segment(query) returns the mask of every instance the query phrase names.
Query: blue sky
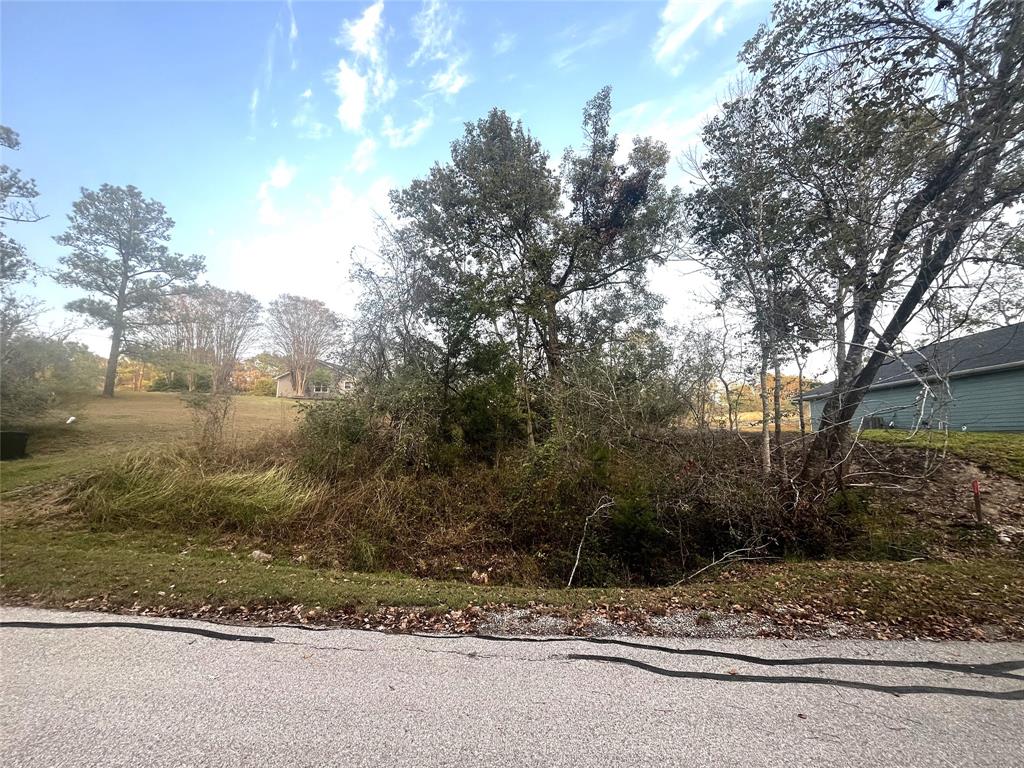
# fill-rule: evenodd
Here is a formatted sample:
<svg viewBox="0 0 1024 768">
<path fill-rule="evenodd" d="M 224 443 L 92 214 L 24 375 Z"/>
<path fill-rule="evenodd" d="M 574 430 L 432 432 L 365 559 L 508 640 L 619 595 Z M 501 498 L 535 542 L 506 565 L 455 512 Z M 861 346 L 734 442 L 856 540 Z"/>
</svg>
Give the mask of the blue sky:
<svg viewBox="0 0 1024 768">
<path fill-rule="evenodd" d="M 53 241 L 81 187 L 133 184 L 165 204 L 176 223 L 172 248 L 206 255 L 209 282 L 269 299 L 284 291 L 320 298 L 341 312 L 351 312 L 353 294 L 348 278 L 351 250 L 374 249 L 374 216 L 387 210 L 387 191 L 425 173 L 432 163 L 445 158 L 464 121 L 477 119 L 496 105 L 521 118 L 555 158 L 578 141 L 583 102 L 606 83 L 613 87 L 614 125 L 624 138 L 645 133 L 666 140 L 676 157 L 697 141 L 699 130 L 737 72 L 736 53 L 770 11 L 765 0 L 602 3 L 390 2 L 367 3 L 289 2 L 72 3 L 4 2 L 0 8 L 1 85 L 0 120 L 20 132 L 23 149 L 4 158 L 37 180 L 44 222 L 9 229 L 42 267 L 53 267 L 63 251 Z M 688 314 L 694 282 L 679 265 L 660 275 L 658 285 L 672 293 L 671 314 Z M 56 308 L 77 294 L 42 280 L 35 290 Z M 102 351 L 105 334 L 86 330 L 80 338 Z"/>
</svg>

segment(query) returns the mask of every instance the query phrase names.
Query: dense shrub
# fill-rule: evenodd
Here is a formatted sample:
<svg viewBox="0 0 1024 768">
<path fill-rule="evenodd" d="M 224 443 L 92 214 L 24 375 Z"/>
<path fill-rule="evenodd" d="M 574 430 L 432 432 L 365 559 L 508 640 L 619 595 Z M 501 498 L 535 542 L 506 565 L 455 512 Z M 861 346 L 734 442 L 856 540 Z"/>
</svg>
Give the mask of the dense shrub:
<svg viewBox="0 0 1024 768">
<path fill-rule="evenodd" d="M 510 448 L 494 459 L 478 459 L 463 445 L 433 437 L 416 422 L 384 419 L 356 397 L 309 403 L 296 434 L 245 446 L 136 457 L 76 482 L 66 497 L 66 504 L 99 526 L 228 531 L 267 540 L 268 547 L 295 546 L 319 561 L 362 570 L 387 569 L 437 577 L 464 578 L 474 570 L 489 571 L 491 580 L 564 584 L 579 557 L 575 585 L 665 584 L 674 582 L 729 551 L 749 547 L 774 555 L 805 554 L 832 556 L 874 545 L 882 539 L 863 536 L 872 517 L 860 496 L 809 512 L 789 507 L 775 482 L 750 469 L 757 466 L 756 446 L 733 434 L 666 430 L 646 432 L 632 439 L 588 444 L 578 438 L 551 438 L 535 449 Z"/>
<path fill-rule="evenodd" d="M 276 380 L 269 378 L 262 378 L 256 380 L 247 393 L 255 396 L 267 396 L 271 397 L 276 396 L 277 391 Z"/>
<path fill-rule="evenodd" d="M 82 345 L 39 336 L 19 335 L 9 341 L 3 351 L 3 362 L 0 366 L 0 419 L 6 428 L 24 426 L 54 410 L 79 410 L 90 396 L 97 393 L 102 371 L 97 358 Z"/>
<path fill-rule="evenodd" d="M 184 392 L 191 391 L 203 393 L 211 391 L 212 380 L 211 375 L 204 373 L 194 374 L 192 389 L 190 391 L 188 379 L 184 375 L 170 376 L 159 376 L 147 387 L 147 391 L 158 392 Z"/>
</svg>

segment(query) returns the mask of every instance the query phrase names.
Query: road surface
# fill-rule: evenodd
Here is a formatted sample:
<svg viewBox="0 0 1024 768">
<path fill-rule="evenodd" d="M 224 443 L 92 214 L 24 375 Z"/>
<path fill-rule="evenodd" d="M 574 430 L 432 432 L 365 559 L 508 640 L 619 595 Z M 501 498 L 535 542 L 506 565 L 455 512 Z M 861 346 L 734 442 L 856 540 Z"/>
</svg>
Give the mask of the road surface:
<svg viewBox="0 0 1024 768">
<path fill-rule="evenodd" d="M 1024 644 L 745 640 L 721 641 L 626 638 L 615 640 L 472 638 L 391 635 L 345 630 L 236 627 L 195 622 L 9 608 L 0 611 L 1 692 L 0 761 L 4 766 L 497 766 L 980 766 L 1024 766 Z"/>
</svg>

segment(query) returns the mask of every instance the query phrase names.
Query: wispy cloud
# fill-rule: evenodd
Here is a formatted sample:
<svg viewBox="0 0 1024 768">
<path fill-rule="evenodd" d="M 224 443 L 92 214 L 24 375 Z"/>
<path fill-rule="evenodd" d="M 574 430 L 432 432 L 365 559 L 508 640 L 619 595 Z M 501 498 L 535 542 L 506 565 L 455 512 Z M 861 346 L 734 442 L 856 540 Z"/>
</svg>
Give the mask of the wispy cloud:
<svg viewBox="0 0 1024 768">
<path fill-rule="evenodd" d="M 516 46 L 517 38 L 515 34 L 506 32 L 499 35 L 492 45 L 492 52 L 496 55 L 502 55 L 511 51 Z"/>
<path fill-rule="evenodd" d="M 454 96 L 469 82 L 468 77 L 461 69 L 462 59 L 456 59 L 451 61 L 446 69 L 436 72 L 431 78 L 428 84 L 428 90 L 432 92 L 438 92 L 450 97 Z"/>
<path fill-rule="evenodd" d="M 297 173 L 297 169 L 291 165 L 283 158 L 279 158 L 277 162 L 270 171 L 266 180 L 261 183 L 257 195 L 260 202 L 259 215 L 262 222 L 272 225 L 278 225 L 282 222 L 282 218 L 275 208 L 271 194 L 271 189 L 284 189 L 291 185 Z"/>
<path fill-rule="evenodd" d="M 295 44 L 298 40 L 299 32 L 294 12 L 292 0 L 287 0 L 287 8 L 289 16 L 288 47 L 289 56 L 291 64 L 291 69 L 294 71 L 297 67 L 297 61 L 294 54 Z"/>
<path fill-rule="evenodd" d="M 725 0 L 668 0 L 661 13 L 662 23 L 651 47 L 656 62 L 666 67 L 674 74 L 678 74 L 688 60 L 692 58 L 694 52 L 685 50 L 686 45 L 705 22 L 712 18 L 723 4 Z M 720 19 L 723 32 L 725 22 Z"/>
<path fill-rule="evenodd" d="M 346 60 L 341 59 L 338 65 L 338 70 L 335 76 L 335 91 L 340 101 L 337 111 L 337 117 L 342 127 L 351 131 L 358 131 L 362 128 L 363 118 L 367 108 L 368 79 L 362 75 Z"/>
<path fill-rule="evenodd" d="M 449 98 L 453 97 L 471 81 L 464 69 L 468 56 L 457 44 L 455 32 L 457 25 L 462 21 L 458 11 L 453 11 L 441 0 L 425 0 L 421 9 L 413 18 L 412 25 L 418 45 L 410 60 L 410 67 L 419 64 L 439 63 L 444 66 L 432 74 L 427 83 L 428 92 L 441 94 Z"/>
<path fill-rule="evenodd" d="M 429 111 L 409 125 L 403 126 L 396 126 L 391 115 L 386 115 L 383 120 L 380 133 L 387 138 L 390 148 L 402 148 L 411 146 L 418 142 L 426 130 L 430 128 L 434 120 L 433 112 Z"/>
<path fill-rule="evenodd" d="M 313 91 L 308 88 L 299 96 L 299 106 L 291 125 L 297 129 L 299 138 L 317 140 L 330 136 L 330 128 L 317 118 L 315 105 L 313 101 Z"/>
<path fill-rule="evenodd" d="M 377 142 L 371 137 L 366 137 L 357 146 L 354 152 L 350 163 L 349 168 L 359 174 L 363 174 L 374 165 L 377 146 Z"/>
<path fill-rule="evenodd" d="M 413 18 L 412 22 L 414 34 L 420 44 L 411 57 L 410 64 L 414 65 L 422 61 L 443 60 L 447 58 L 454 42 L 454 28 L 459 19 L 458 13 L 451 13 L 443 0 L 425 0 L 421 9 Z"/>
<path fill-rule="evenodd" d="M 346 47 L 351 56 L 339 60 L 335 76 L 335 91 L 339 98 L 337 117 L 343 128 L 356 132 L 362 130 L 365 113 L 393 98 L 397 85 L 387 69 L 385 42 L 385 28 L 383 18 L 384 0 L 378 0 L 367 8 L 357 19 L 343 22 L 341 33 L 335 42 Z"/>
<path fill-rule="evenodd" d="M 575 41 L 554 52 L 550 59 L 552 65 L 557 68 L 563 69 L 571 65 L 578 54 L 584 51 L 607 43 L 625 33 L 629 25 L 628 20 L 614 20 L 594 29 L 582 35 L 578 25 L 573 25 L 562 35 Z"/>
<path fill-rule="evenodd" d="M 273 85 L 277 52 L 279 41 L 286 40 L 289 61 L 291 70 L 297 69 L 297 61 L 294 54 L 299 32 L 291 0 L 286 0 L 284 10 L 287 14 L 287 31 L 282 13 L 280 13 L 267 39 L 262 67 L 257 78 L 257 83 L 252 90 L 249 102 L 250 132 L 255 130 L 257 114 L 261 102 L 267 102 Z M 272 116 L 271 122 L 276 125 L 276 118 Z"/>
<path fill-rule="evenodd" d="M 673 156 L 680 158 L 691 150 L 699 150 L 702 129 L 708 120 L 719 112 L 721 102 L 746 72 L 742 64 L 734 64 L 721 72 L 712 80 L 703 84 L 686 86 L 666 97 L 637 103 L 627 108 L 615 110 L 612 117 L 612 125 L 620 134 L 620 150 L 625 156 L 636 136 L 649 136 L 664 142 Z M 673 183 L 683 182 L 685 176 L 677 164 L 671 164 L 669 175 Z"/>
</svg>

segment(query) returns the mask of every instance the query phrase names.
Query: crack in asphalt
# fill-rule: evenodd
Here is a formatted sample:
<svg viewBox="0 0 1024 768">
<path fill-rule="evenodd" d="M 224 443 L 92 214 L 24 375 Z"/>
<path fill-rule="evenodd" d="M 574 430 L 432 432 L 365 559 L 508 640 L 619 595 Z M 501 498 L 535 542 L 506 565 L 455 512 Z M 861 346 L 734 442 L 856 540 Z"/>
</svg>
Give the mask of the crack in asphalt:
<svg viewBox="0 0 1024 768">
<path fill-rule="evenodd" d="M 632 658 L 594 654 L 566 654 L 568 660 L 603 662 L 626 665 L 662 676 L 683 679 L 716 681 L 737 683 L 798 684 L 826 685 L 898 695 L 917 694 L 939 694 L 1013 701 L 1024 701 L 1024 689 L 1005 691 L 989 691 L 941 686 L 921 685 L 889 685 L 821 677 L 799 676 L 776 676 L 685 671 L 667 669 Z"/>
<path fill-rule="evenodd" d="M 768 666 L 850 666 L 925 669 L 936 671 L 944 671 L 1018 680 L 1024 680 L 1024 675 L 1009 671 L 1024 668 L 1024 660 L 1012 660 L 982 664 L 948 662 L 881 659 L 862 659 L 843 657 L 828 657 L 770 658 L 738 653 L 700 649 L 682 649 L 659 645 L 608 638 L 566 637 L 523 637 L 488 635 L 433 635 L 422 633 L 413 633 L 416 637 L 455 639 L 476 639 L 501 642 L 558 643 L 578 642 L 599 645 L 609 645 L 686 656 L 703 656 Z"/>
<path fill-rule="evenodd" d="M 815 676 L 781 676 L 672 670 L 629 657 L 579 653 L 557 654 L 541 659 L 418 646 L 418 652 L 453 655 L 473 659 L 496 659 L 524 662 L 551 661 L 591 661 L 624 665 L 662 676 L 682 679 L 748 683 L 828 685 L 836 687 L 872 691 L 897 695 L 929 693 L 1024 702 L 1024 689 L 1005 691 L 990 691 L 934 685 L 891 685 Z M 436 635 L 410 632 L 411 637 L 451 640 L 474 638 L 487 641 L 529 643 L 584 643 L 614 646 L 686 656 L 697 656 L 725 659 L 767 666 L 847 666 L 925 669 L 1006 679 L 1023 680 L 1024 676 L 1007 671 L 1024 667 L 1024 661 L 1014 660 L 984 664 L 833 657 L 771 658 L 721 651 L 676 648 L 609 638 L 538 638 L 485 635 Z M 137 629 L 200 636 L 208 639 L 293 646 L 314 651 L 319 650 L 366 653 L 376 653 L 380 650 L 353 646 L 334 646 L 283 640 L 268 636 L 236 634 L 189 626 L 125 621 L 81 622 L 0 621 L 0 628 L 38 629 L 42 630 L 108 628 Z"/>
<path fill-rule="evenodd" d="M 206 637 L 210 639 L 257 643 L 275 643 L 275 638 L 267 636 L 243 635 L 187 626 L 167 625 L 143 622 L 117 621 L 95 622 L 54 622 L 32 621 L 0 621 L 0 628 L 21 628 L 46 630 L 55 629 L 127 628 L 195 635 Z"/>
</svg>

